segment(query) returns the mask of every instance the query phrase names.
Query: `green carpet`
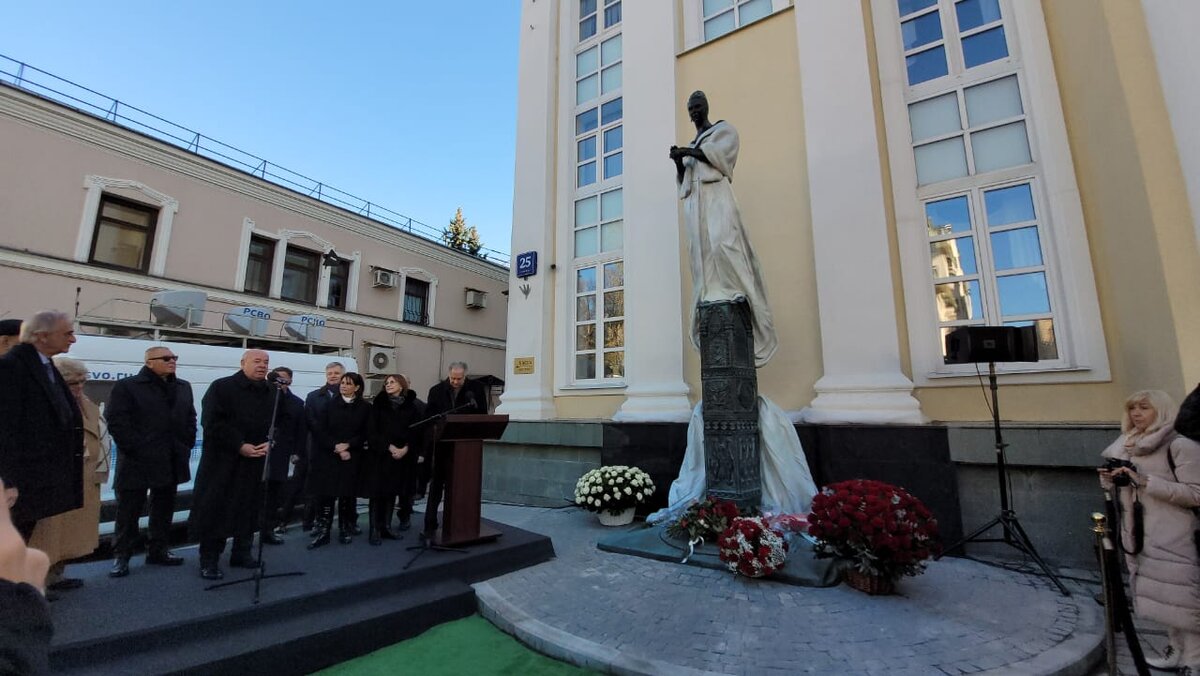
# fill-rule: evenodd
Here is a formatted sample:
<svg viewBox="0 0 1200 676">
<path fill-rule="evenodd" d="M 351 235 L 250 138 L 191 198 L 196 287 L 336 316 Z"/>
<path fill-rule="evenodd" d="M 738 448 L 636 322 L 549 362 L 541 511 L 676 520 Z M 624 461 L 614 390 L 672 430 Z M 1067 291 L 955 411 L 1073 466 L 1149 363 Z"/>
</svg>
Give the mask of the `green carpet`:
<svg viewBox="0 0 1200 676">
<path fill-rule="evenodd" d="M 386 676 L 410 674 L 425 676 L 502 676 L 577 676 L 595 673 L 549 658 L 530 649 L 496 628 L 480 616 L 476 615 L 464 619 L 442 624 L 416 637 L 316 673 L 327 676 Z"/>
</svg>

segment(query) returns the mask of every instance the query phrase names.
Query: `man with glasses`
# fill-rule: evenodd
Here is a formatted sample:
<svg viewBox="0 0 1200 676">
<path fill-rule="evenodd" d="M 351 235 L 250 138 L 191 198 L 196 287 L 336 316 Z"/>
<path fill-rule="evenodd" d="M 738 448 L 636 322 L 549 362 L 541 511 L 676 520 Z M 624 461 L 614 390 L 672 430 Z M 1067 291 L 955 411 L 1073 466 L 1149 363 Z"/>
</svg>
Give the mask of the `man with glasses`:
<svg viewBox="0 0 1200 676">
<path fill-rule="evenodd" d="M 81 412 L 65 382 L 53 364 L 51 357 L 67 352 L 76 340 L 72 320 L 67 314 L 57 311 L 43 311 L 33 315 L 20 326 L 19 343 L 0 359 L 0 474 L 8 484 L 9 492 L 3 497 L 12 507 L 12 520 L 26 542 L 38 520 L 80 508 L 83 503 L 83 422 Z"/>
<path fill-rule="evenodd" d="M 190 456 L 196 439 L 197 425 L 192 389 L 188 382 L 176 377 L 178 357 L 167 347 L 157 346 L 145 350 L 145 365 L 137 375 L 118 381 L 112 390 L 106 410 L 108 426 L 117 447 L 114 488 L 117 498 L 114 551 L 116 561 L 108 574 L 112 577 L 123 577 L 129 574 L 129 560 L 139 531 L 138 520 L 146 502 L 147 491 L 150 497 L 148 546 L 146 564 L 173 566 L 182 565 L 183 559 L 169 551 L 169 535 L 178 485 L 190 479 Z"/>
</svg>

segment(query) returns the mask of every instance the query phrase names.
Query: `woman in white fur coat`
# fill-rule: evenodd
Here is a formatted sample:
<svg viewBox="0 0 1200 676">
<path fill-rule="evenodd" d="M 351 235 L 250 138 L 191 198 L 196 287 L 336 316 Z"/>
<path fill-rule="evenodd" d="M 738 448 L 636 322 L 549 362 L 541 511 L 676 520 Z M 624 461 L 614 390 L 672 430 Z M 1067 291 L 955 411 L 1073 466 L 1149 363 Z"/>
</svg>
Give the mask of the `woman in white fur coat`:
<svg viewBox="0 0 1200 676">
<path fill-rule="evenodd" d="M 1123 506 L 1122 541 L 1126 551 L 1135 611 L 1140 616 L 1163 624 L 1168 628 L 1169 648 L 1163 658 L 1148 660 L 1156 668 L 1180 668 L 1183 673 L 1200 676 L 1200 560 L 1193 534 L 1200 525 L 1192 509 L 1200 506 L 1200 444 L 1174 432 L 1176 406 L 1166 393 L 1154 390 L 1136 392 L 1126 401 L 1122 421 L 1122 435 L 1102 453 L 1103 458 L 1129 460 L 1138 469 L 1123 467 L 1112 471 L 1100 470 L 1100 481 L 1105 490 L 1115 490 Z M 1143 546 L 1138 553 L 1128 554 L 1136 548 L 1133 531 L 1135 499 L 1143 504 Z M 1120 475 L 1129 477 L 1131 485 L 1113 488 L 1113 478 Z"/>
</svg>

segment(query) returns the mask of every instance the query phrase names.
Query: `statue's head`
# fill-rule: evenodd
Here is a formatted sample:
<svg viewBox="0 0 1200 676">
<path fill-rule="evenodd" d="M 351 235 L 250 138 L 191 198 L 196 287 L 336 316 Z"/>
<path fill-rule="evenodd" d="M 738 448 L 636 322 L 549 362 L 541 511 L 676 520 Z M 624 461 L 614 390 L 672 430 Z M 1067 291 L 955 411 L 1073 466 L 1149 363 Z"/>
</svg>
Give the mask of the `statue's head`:
<svg viewBox="0 0 1200 676">
<path fill-rule="evenodd" d="M 709 108 L 707 97 L 703 91 L 697 90 L 689 96 L 687 104 L 687 109 L 690 119 L 695 123 L 699 123 L 707 119 Z"/>
</svg>

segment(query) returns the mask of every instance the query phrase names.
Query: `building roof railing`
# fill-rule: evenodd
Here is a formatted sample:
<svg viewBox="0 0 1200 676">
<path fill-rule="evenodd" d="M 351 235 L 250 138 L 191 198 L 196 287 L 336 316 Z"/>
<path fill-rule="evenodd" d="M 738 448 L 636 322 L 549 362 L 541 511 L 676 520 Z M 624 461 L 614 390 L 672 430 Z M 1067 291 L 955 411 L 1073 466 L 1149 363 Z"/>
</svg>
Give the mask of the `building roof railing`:
<svg viewBox="0 0 1200 676">
<path fill-rule="evenodd" d="M 146 135 L 217 162 L 245 172 L 285 188 L 444 246 L 439 229 L 365 199 L 361 198 L 170 121 L 151 113 L 0 53 L 0 84 L 9 85 L 139 133 Z M 509 253 L 485 247 L 481 251 L 489 262 L 505 267 L 509 266 Z"/>
</svg>

